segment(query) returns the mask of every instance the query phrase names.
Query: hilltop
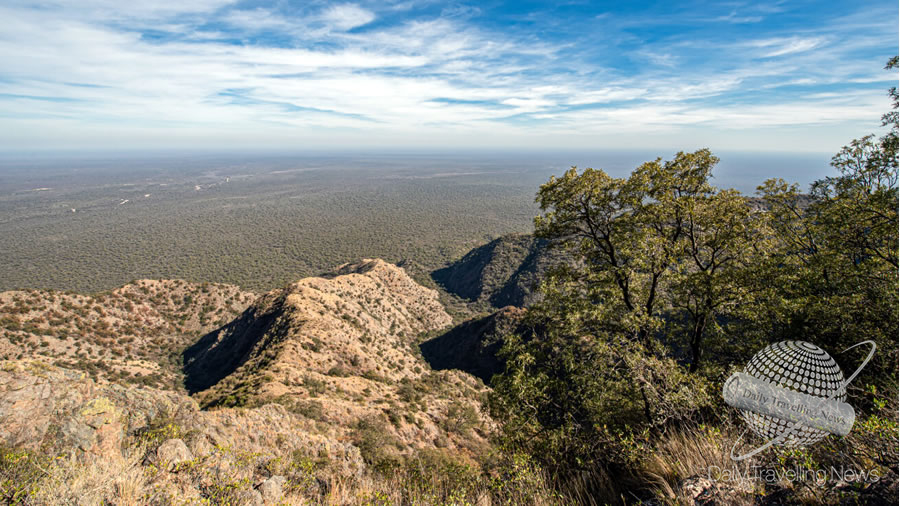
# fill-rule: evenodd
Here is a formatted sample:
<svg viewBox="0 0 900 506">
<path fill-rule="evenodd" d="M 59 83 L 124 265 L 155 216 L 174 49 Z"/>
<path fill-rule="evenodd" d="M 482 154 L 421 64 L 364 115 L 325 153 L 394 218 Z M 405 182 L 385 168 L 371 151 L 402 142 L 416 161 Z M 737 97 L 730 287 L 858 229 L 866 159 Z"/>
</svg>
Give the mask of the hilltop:
<svg viewBox="0 0 900 506">
<path fill-rule="evenodd" d="M 448 326 L 452 320 L 438 301 L 438 292 L 418 285 L 399 267 L 380 260 L 364 260 L 360 263 L 343 265 L 327 276 L 307 278 L 261 296 L 240 318 L 207 335 L 185 351 L 186 386 L 204 406 L 252 406 L 274 401 L 328 423 L 329 433 L 344 436 L 357 420 L 388 420 L 384 431 L 407 447 L 469 447 L 484 443 L 484 431 L 448 431 L 446 415 L 465 414 L 469 426 L 482 427 L 488 422 L 479 412 L 478 397 L 484 393 L 484 385 L 459 371 L 432 372 L 416 347 L 416 336 Z"/>
</svg>

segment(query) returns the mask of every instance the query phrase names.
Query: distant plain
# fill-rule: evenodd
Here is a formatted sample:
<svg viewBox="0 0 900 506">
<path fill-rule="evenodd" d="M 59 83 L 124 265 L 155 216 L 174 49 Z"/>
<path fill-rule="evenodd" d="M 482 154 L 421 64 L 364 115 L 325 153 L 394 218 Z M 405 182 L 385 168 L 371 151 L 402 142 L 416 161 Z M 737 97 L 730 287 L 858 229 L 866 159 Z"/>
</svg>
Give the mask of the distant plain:
<svg viewBox="0 0 900 506">
<path fill-rule="evenodd" d="M 418 280 L 473 248 L 503 234 L 530 232 L 537 208 L 533 198 L 540 184 L 571 166 L 603 168 L 615 176 L 627 175 L 636 165 L 659 156 L 669 160 L 673 152 L 571 152 L 567 153 L 485 153 L 457 154 L 390 153 L 329 155 L 175 154 L 66 155 L 36 158 L 21 155 L 0 160 L 0 289 L 57 289 L 94 292 L 109 289 L 139 278 L 171 279 L 233 283 L 250 290 L 265 291 L 294 280 L 327 271 L 339 263 L 377 257 L 403 264 Z M 831 173 L 827 155 L 801 154 L 716 153 L 722 160 L 713 183 L 749 194 L 767 177 L 783 177 L 802 186 Z"/>
</svg>

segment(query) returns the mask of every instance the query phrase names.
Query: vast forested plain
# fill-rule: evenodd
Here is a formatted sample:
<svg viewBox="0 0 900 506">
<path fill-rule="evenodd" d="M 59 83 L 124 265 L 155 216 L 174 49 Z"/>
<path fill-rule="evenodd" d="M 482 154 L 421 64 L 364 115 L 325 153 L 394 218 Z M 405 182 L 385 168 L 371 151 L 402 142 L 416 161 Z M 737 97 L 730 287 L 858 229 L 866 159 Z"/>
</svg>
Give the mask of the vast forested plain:
<svg viewBox="0 0 900 506">
<path fill-rule="evenodd" d="M 116 171 L 114 161 L 52 173 L 22 171 L 6 176 L 0 194 L 0 234 L 3 238 L 4 261 L 0 267 L 0 290 L 19 288 L 49 288 L 86 291 L 104 290 L 138 278 L 180 278 L 199 281 L 218 280 L 256 290 L 268 289 L 361 257 L 380 257 L 393 262 L 408 260 L 429 270 L 500 234 L 530 231 L 534 189 L 547 172 L 537 168 L 517 169 L 493 165 L 459 167 L 458 162 L 429 167 L 426 161 L 385 164 L 376 160 L 351 162 L 309 158 L 300 160 L 267 160 L 238 164 L 209 160 L 189 164 L 167 161 L 141 168 Z"/>
<path fill-rule="evenodd" d="M 569 153 L 557 156 L 529 156 L 520 154 L 430 155 L 253 156 L 249 155 L 126 155 L 102 158 L 86 156 L 49 159 L 8 158 L 0 162 L 0 232 L 3 260 L 0 264 L 0 290 L 19 289 L 105 290 L 141 278 L 179 278 L 188 280 L 232 283 L 258 292 L 365 257 L 377 257 L 403 264 L 417 279 L 496 237 L 512 233 L 529 233 L 538 210 L 534 202 L 535 189 L 552 174 L 558 174 L 572 165 L 601 167 L 625 174 L 642 161 L 671 153 L 614 153 L 585 155 Z M 762 166 L 773 172 L 789 167 L 815 167 L 815 157 L 769 161 L 737 156 L 724 158 L 718 184 L 740 185 Z"/>
</svg>

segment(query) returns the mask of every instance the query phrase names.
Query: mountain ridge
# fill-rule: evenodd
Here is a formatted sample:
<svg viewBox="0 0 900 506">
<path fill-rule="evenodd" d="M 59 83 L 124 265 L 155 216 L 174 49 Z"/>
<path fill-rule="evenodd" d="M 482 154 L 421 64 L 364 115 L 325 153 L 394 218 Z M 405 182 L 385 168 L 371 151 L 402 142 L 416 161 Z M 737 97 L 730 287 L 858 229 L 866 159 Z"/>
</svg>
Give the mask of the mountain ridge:
<svg viewBox="0 0 900 506">
<path fill-rule="evenodd" d="M 484 307 L 497 309 L 508 306 L 526 307 L 539 300 L 538 285 L 542 275 L 556 264 L 564 261 L 564 255 L 549 247 L 549 243 L 530 234 L 511 234 L 503 236 L 471 250 L 458 260 L 432 272 L 432 279 L 449 293 Z"/>
<path fill-rule="evenodd" d="M 0 359 L 13 359 L 31 356 L 66 367 L 84 370 L 94 378 L 142 383 L 168 388 L 179 388 L 180 378 L 179 352 L 201 335 L 229 321 L 243 311 L 257 295 L 233 285 L 213 283 L 194 283 L 181 280 L 138 280 L 113 290 L 92 294 L 44 290 L 10 291 L 0 293 Z"/>
</svg>

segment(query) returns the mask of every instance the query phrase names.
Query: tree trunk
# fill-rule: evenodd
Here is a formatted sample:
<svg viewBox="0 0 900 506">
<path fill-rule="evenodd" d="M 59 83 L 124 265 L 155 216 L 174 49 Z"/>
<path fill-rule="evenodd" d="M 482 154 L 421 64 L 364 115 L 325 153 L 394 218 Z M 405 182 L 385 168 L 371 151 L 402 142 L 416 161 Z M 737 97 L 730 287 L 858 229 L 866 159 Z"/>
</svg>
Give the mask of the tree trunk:
<svg viewBox="0 0 900 506">
<path fill-rule="evenodd" d="M 691 337 L 690 344 L 692 359 L 689 369 L 689 372 L 694 373 L 699 369 L 702 353 L 702 340 L 708 316 L 704 314 L 696 321 Z"/>
</svg>

